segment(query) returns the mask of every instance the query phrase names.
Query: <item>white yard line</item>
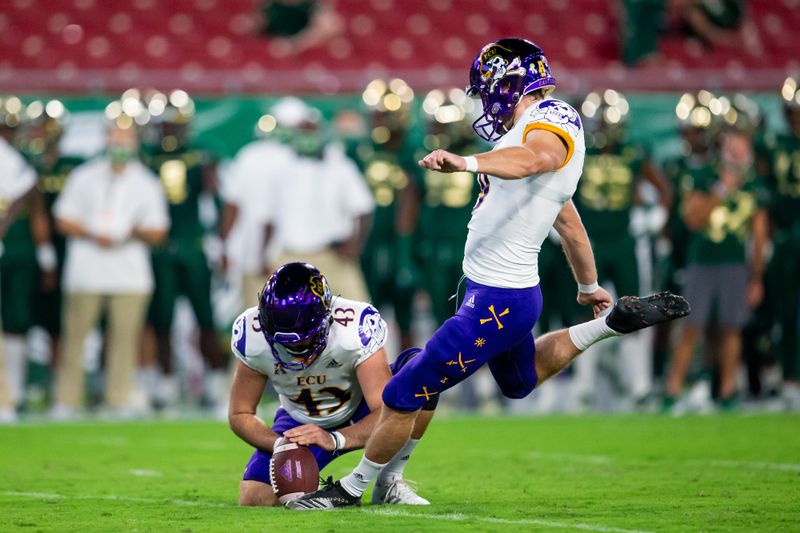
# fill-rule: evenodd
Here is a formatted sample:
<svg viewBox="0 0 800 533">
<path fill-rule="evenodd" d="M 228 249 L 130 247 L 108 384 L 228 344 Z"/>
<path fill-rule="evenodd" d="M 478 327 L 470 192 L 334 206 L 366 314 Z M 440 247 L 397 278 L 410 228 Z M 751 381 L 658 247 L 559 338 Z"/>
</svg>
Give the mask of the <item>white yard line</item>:
<svg viewBox="0 0 800 533">
<path fill-rule="evenodd" d="M 538 526 L 562 529 L 569 529 L 608 533 L 651 533 L 644 531 L 612 527 L 599 524 L 573 523 L 535 519 L 509 519 L 466 515 L 458 513 L 444 514 L 431 514 L 415 513 L 397 509 L 380 508 L 374 510 L 370 508 L 365 510 L 372 514 L 386 516 L 457 522 L 474 522 L 522 526 Z"/>
<path fill-rule="evenodd" d="M 781 463 L 758 461 L 715 460 L 712 460 L 705 463 L 713 466 L 731 468 L 740 468 L 761 469 L 782 471 L 791 472 L 800 472 L 800 464 L 790 463 Z"/>
<path fill-rule="evenodd" d="M 608 456 L 590 455 L 567 453 L 559 453 L 535 451 L 530 451 L 527 455 L 532 458 L 544 459 L 561 460 L 580 462 L 598 464 L 604 464 L 614 462 L 614 458 Z"/>
<path fill-rule="evenodd" d="M 766 470 L 771 470 L 789 472 L 800 472 L 800 463 L 783 463 L 763 461 L 724 460 L 718 459 L 691 459 L 679 461 L 694 466 Z M 649 461 L 639 461 L 635 460 L 629 461 L 623 458 L 617 458 L 609 456 L 576 454 L 570 453 L 556 453 L 536 451 L 526 453 L 529 458 L 560 461 L 569 461 L 582 463 L 601 464 L 621 463 L 628 464 L 653 464 Z"/>
<path fill-rule="evenodd" d="M 37 499 L 60 499 L 93 500 L 118 501 L 151 504 L 167 504 L 179 506 L 224 508 L 229 507 L 238 507 L 235 505 L 216 502 L 190 501 L 184 500 L 168 499 L 145 498 L 117 495 L 85 496 L 68 496 L 56 493 L 31 492 L 15 491 L 0 492 L 0 496 Z"/>
<path fill-rule="evenodd" d="M 128 473 L 135 476 L 144 477 L 161 477 L 162 473 L 158 471 L 145 469 L 132 469 L 128 471 Z"/>
<path fill-rule="evenodd" d="M 56 499 L 65 498 L 65 496 L 60 494 L 53 493 L 35 492 L 11 491 L 3 491 L 2 496 L 17 497 L 39 499 Z"/>
</svg>

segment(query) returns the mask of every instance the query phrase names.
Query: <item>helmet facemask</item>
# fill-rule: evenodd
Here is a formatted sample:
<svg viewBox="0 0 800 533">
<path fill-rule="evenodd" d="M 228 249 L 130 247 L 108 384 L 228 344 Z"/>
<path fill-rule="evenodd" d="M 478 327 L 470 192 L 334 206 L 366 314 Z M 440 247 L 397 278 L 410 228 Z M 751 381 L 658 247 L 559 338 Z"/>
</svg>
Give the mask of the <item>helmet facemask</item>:
<svg viewBox="0 0 800 533">
<path fill-rule="evenodd" d="M 270 345 L 273 356 L 277 364 L 286 371 L 300 371 L 309 367 L 326 347 L 330 329 L 331 320 L 328 318 L 315 329 L 304 336 L 294 332 L 275 332 L 272 336 L 265 331 L 265 335 Z"/>
<path fill-rule="evenodd" d="M 514 109 L 521 98 L 521 92 L 523 81 L 522 76 L 512 75 L 503 78 L 492 84 L 490 91 L 480 90 L 474 91 L 474 86 L 469 89 L 472 95 L 480 96 L 484 113 L 473 123 L 473 128 L 480 137 L 489 142 L 495 142 L 508 132 L 508 126 L 513 118 Z"/>
</svg>

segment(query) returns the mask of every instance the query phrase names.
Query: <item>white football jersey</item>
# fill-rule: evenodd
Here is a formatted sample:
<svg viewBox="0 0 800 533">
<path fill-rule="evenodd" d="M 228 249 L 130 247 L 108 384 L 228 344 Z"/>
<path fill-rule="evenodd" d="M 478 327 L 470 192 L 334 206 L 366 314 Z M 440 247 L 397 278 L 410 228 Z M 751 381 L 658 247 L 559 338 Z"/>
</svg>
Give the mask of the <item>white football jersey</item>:
<svg viewBox="0 0 800 533">
<path fill-rule="evenodd" d="M 385 345 L 387 331 L 386 324 L 376 309 L 369 304 L 337 297 L 333 302 L 332 323 L 327 344 L 323 351 L 309 367 L 301 371 L 284 370 L 277 364 L 270 346 L 261 331 L 256 307 L 249 308 L 235 320 L 232 330 L 232 351 L 239 360 L 250 368 L 268 377 L 280 398 L 281 406 L 296 420 L 303 423 L 313 423 L 325 428 L 335 427 L 344 423 L 352 417 L 364 397 L 355 372 L 358 366 Z"/>
<path fill-rule="evenodd" d="M 538 253 L 560 210 L 575 192 L 582 171 L 585 149 L 582 123 L 576 110 L 561 100 L 547 98 L 532 104 L 496 145 L 493 150 L 523 145 L 529 132 L 536 129 L 551 131 L 563 139 L 568 148 L 567 160 L 559 169 L 517 180 L 506 180 L 483 174 L 478 175 L 480 194 L 473 209 L 465 250 L 463 269 L 466 276 L 477 283 L 499 288 L 528 288 L 539 284 Z"/>
</svg>

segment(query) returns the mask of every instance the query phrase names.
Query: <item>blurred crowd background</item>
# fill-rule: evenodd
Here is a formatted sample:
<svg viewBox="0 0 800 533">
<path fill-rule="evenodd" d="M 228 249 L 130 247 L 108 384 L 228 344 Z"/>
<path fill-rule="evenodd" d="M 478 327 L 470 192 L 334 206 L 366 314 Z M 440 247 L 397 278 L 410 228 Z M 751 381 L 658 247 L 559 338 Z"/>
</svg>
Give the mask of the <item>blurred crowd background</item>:
<svg viewBox="0 0 800 533">
<path fill-rule="evenodd" d="M 458 386 L 441 404 L 444 409 L 524 412 L 642 411 L 680 413 L 737 409 L 800 410 L 800 98 L 796 42 L 791 32 L 800 22 L 800 5 L 794 0 L 541 0 L 339 0 L 335 1 L 178 0 L 172 1 L 12 0 L 0 7 L 0 310 L 3 332 L 0 362 L 0 421 L 13 422 L 20 414 L 65 419 L 83 416 L 131 417 L 155 414 L 225 413 L 231 364 L 228 346 L 231 320 L 253 304 L 266 277 L 279 264 L 300 259 L 325 272 L 336 294 L 373 302 L 391 325 L 390 358 L 407 346 L 420 345 L 456 310 L 467 221 L 478 193 L 474 174 L 422 171 L 416 161 L 437 147 L 465 155 L 491 149 L 471 132 L 480 105 L 462 92 L 472 56 L 488 41 L 511 35 L 529 38 L 545 49 L 558 85 L 555 95 L 579 109 L 587 136 L 587 158 L 575 200 L 593 244 L 601 283 L 619 296 L 669 289 L 686 295 L 695 312 L 679 324 L 602 343 L 584 354 L 569 370 L 524 401 L 506 403 L 487 374 Z M 590 318 L 575 302 L 576 287 L 554 232 L 539 255 L 546 309 L 537 328 L 543 332 Z"/>
</svg>

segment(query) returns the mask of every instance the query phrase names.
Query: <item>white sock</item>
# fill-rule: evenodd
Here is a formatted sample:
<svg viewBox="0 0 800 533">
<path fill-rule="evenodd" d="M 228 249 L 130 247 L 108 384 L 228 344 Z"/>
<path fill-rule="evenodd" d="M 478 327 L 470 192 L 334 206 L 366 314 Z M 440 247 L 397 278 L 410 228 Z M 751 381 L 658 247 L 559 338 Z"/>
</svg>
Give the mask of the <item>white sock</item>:
<svg viewBox="0 0 800 533">
<path fill-rule="evenodd" d="M 623 335 L 606 324 L 606 317 L 604 316 L 571 327 L 567 330 L 573 343 L 579 350 L 583 351 L 597 342 L 615 336 Z"/>
<path fill-rule="evenodd" d="M 382 470 L 379 477 L 379 482 L 391 482 L 398 478 L 402 478 L 403 472 L 408 462 L 413 451 L 420 441 L 420 439 L 416 439 L 410 438 L 403 447 Z"/>
<path fill-rule="evenodd" d="M 24 393 L 27 371 L 27 360 L 25 356 L 25 350 L 26 346 L 25 337 L 20 335 L 6 334 L 4 337 L 4 347 L 6 362 L 7 381 L 9 388 L 9 393 L 15 405 L 22 403 L 24 399 Z"/>
<path fill-rule="evenodd" d="M 342 487 L 347 492 L 353 496 L 360 497 L 365 491 L 370 482 L 373 480 L 386 465 L 376 463 L 366 458 L 366 456 L 362 456 L 361 461 L 354 470 L 340 481 Z"/>
</svg>

